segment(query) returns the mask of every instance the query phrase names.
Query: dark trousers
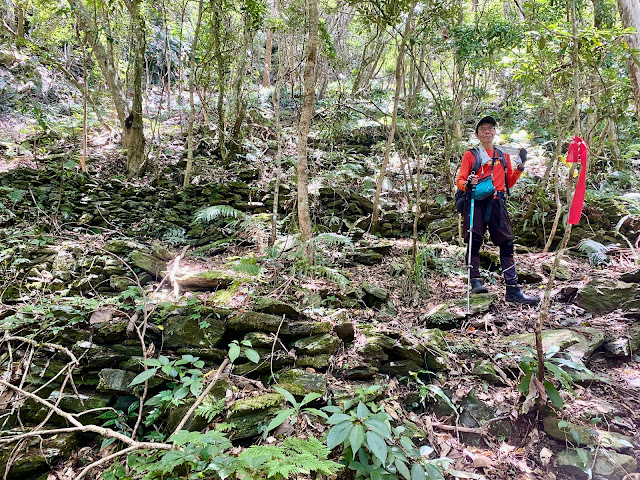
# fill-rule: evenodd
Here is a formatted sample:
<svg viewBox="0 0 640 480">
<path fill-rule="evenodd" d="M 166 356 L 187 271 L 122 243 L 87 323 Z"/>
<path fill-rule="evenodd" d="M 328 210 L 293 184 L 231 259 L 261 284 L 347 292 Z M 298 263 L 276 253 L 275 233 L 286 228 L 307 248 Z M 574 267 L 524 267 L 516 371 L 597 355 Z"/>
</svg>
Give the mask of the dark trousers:
<svg viewBox="0 0 640 480">
<path fill-rule="evenodd" d="M 480 278 L 480 258 L 479 254 L 485 232 L 488 228 L 492 242 L 500 248 L 500 260 L 505 280 L 507 285 L 517 285 L 517 276 L 513 254 L 514 249 L 512 227 L 504 199 L 504 195 L 501 192 L 497 198 L 492 197 L 480 201 L 476 199 L 474 209 L 473 234 L 471 253 L 471 278 Z M 469 224 L 471 202 L 468 198 L 465 204 L 463 229 L 467 245 L 469 242 Z"/>
</svg>

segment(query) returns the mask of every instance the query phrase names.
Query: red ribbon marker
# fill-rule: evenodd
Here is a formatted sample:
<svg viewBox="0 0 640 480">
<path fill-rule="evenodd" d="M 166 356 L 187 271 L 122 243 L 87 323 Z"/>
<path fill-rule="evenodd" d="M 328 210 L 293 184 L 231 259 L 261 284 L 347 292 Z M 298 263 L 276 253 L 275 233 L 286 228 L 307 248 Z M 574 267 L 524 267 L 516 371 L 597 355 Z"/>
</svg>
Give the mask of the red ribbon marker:
<svg viewBox="0 0 640 480">
<path fill-rule="evenodd" d="M 579 160 L 581 164 L 581 170 L 574 194 L 567 223 L 575 225 L 579 222 L 583 208 L 586 190 L 586 177 L 587 155 L 587 146 L 583 139 L 575 135 L 568 149 L 567 160 L 568 163 L 577 163 Z"/>
</svg>

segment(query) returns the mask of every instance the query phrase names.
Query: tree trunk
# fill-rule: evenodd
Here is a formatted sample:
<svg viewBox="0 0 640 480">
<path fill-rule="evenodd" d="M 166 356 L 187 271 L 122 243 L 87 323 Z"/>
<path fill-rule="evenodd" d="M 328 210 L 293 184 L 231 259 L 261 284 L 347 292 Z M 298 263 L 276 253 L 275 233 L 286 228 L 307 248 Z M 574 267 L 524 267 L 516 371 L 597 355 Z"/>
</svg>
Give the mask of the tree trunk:
<svg viewBox="0 0 640 480">
<path fill-rule="evenodd" d="M 624 28 L 635 28 L 636 32 L 629 35 L 629 45 L 634 50 L 640 49 L 640 0 L 617 0 L 619 10 Z M 640 123 L 640 67 L 634 60 L 632 53 L 628 60 L 628 66 L 629 76 L 631 80 L 632 87 L 637 119 Z"/>
<path fill-rule="evenodd" d="M 218 124 L 218 139 L 221 158 L 223 165 L 227 165 L 226 133 L 225 120 L 224 100 L 226 88 L 226 63 L 222 49 L 223 10 L 225 6 L 218 0 L 211 3 L 214 5 L 213 14 L 213 30 L 212 28 L 213 37 L 214 55 L 216 62 L 217 69 L 218 97 L 217 102 Z"/>
<path fill-rule="evenodd" d="M 311 235 L 311 222 L 309 208 L 308 187 L 307 141 L 312 116 L 315 96 L 315 65 L 317 56 L 318 40 L 318 27 L 319 23 L 318 12 L 318 0 L 308 0 L 308 21 L 309 29 L 306 48 L 306 57 L 303 82 L 304 88 L 304 95 L 299 124 L 297 152 L 298 156 L 297 175 L 297 182 L 298 218 L 301 238 L 301 242 L 305 245 L 304 254 L 309 263 L 313 263 L 313 249 L 310 243 Z"/>
<path fill-rule="evenodd" d="M 128 103 L 125 97 L 125 87 L 119 79 L 113 56 L 99 39 L 98 28 L 81 0 L 69 0 L 70 5 L 77 18 L 80 29 L 84 32 L 88 43 L 91 47 L 95 58 L 111 95 L 122 130 L 122 143 L 127 151 L 127 175 L 136 175 L 140 173 L 144 165 L 145 155 L 145 141 L 142 126 L 142 77 L 144 61 L 144 50 L 145 46 L 143 20 L 139 15 L 139 0 L 134 0 L 128 7 L 132 16 L 132 22 L 134 26 L 135 45 L 134 70 L 134 98 L 131 116 L 128 122 Z M 129 121 L 131 126 L 127 128 Z"/>
<path fill-rule="evenodd" d="M 189 58 L 189 104 L 190 108 L 189 112 L 187 146 L 187 163 L 184 176 L 183 189 L 189 185 L 193 161 L 193 130 L 195 115 L 194 95 L 195 83 L 195 74 L 196 68 L 195 59 L 198 45 L 199 33 L 201 24 L 203 5 L 203 0 L 199 0 L 196 24 L 193 41 L 191 47 Z"/>
<path fill-rule="evenodd" d="M 266 33 L 266 37 L 265 52 L 262 85 L 263 88 L 266 88 L 270 86 L 270 73 L 272 58 L 273 29 L 268 26 Z M 276 4 L 277 0 L 274 0 L 273 5 L 272 3 L 270 15 L 275 18 L 276 8 Z"/>
<path fill-rule="evenodd" d="M 370 233 L 375 233 L 378 227 L 380 198 L 384 179 L 389 161 L 392 146 L 395 136 L 397 120 L 397 112 L 400 92 L 404 81 L 404 71 L 403 67 L 405 46 L 411 27 L 413 6 L 409 11 L 406 21 L 404 30 L 398 50 L 395 73 L 395 88 L 391 124 L 387 139 L 383 161 L 377 181 L 376 190 L 373 203 L 373 211 L 370 229 Z"/>
<path fill-rule="evenodd" d="M 279 194 L 282 171 L 282 132 L 280 120 L 280 91 L 282 87 L 282 79 L 284 74 L 285 62 L 284 54 L 285 50 L 283 36 L 279 34 L 278 43 L 278 68 L 275 86 L 272 97 L 274 112 L 274 122 L 276 135 L 277 149 L 275 161 L 276 165 L 276 180 L 274 188 L 274 193 L 272 214 L 271 231 L 268 245 L 273 246 L 277 237 L 277 228 L 279 201 Z"/>
<path fill-rule="evenodd" d="M 15 44 L 18 49 L 24 40 L 25 35 L 24 26 L 25 22 L 24 9 L 20 3 L 16 3 L 15 7 L 16 15 L 16 35 Z"/>
</svg>

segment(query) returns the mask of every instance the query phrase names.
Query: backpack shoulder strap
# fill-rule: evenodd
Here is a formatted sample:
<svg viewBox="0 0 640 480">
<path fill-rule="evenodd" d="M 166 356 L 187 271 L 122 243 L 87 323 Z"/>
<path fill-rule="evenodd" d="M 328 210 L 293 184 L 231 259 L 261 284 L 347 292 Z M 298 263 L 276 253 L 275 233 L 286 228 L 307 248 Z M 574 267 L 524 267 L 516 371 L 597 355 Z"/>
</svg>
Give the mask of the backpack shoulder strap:
<svg viewBox="0 0 640 480">
<path fill-rule="evenodd" d="M 468 150 L 474 155 L 474 163 L 472 167 L 472 171 L 477 173 L 481 166 L 481 161 L 478 149 L 474 147 Z"/>
<path fill-rule="evenodd" d="M 505 188 L 507 196 L 511 195 L 510 194 L 508 185 L 507 180 L 507 170 L 506 159 L 503 152 L 498 147 L 494 147 L 496 151 L 497 150 L 498 154 L 498 158 L 502 165 L 504 173 L 505 179 Z"/>
</svg>

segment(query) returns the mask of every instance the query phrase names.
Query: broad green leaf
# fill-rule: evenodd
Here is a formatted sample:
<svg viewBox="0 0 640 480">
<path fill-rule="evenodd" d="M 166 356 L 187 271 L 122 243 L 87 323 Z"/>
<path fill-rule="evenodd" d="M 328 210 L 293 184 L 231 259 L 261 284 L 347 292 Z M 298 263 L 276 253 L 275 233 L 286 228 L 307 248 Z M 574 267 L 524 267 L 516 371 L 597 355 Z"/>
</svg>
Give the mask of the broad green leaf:
<svg viewBox="0 0 640 480">
<path fill-rule="evenodd" d="M 349 421 L 345 421 L 334 426 L 330 429 L 327 438 L 327 448 L 330 450 L 343 443 L 348 437 L 350 433 L 353 428 L 353 424 Z"/>
<path fill-rule="evenodd" d="M 411 480 L 426 480 L 427 476 L 426 478 L 425 472 L 421 465 L 417 463 L 412 464 L 411 473 Z"/>
<path fill-rule="evenodd" d="M 397 458 L 396 458 L 394 463 L 398 472 L 407 480 L 411 480 L 411 475 L 409 470 L 407 466 L 404 462 Z"/>
<path fill-rule="evenodd" d="M 445 480 L 443 475 L 439 469 L 435 466 L 431 464 L 427 464 L 425 467 L 426 472 L 429 480 Z"/>
<path fill-rule="evenodd" d="M 367 444 L 368 448 L 372 451 L 376 458 L 378 458 L 383 465 L 386 461 L 387 453 L 387 445 L 383 438 L 378 434 L 372 431 L 367 431 L 366 436 Z"/>
<path fill-rule="evenodd" d="M 449 398 L 444 392 L 441 387 L 436 385 L 430 384 L 425 387 L 432 393 L 441 398 L 458 416 L 458 410 Z"/>
<path fill-rule="evenodd" d="M 589 462 L 587 453 L 584 448 L 579 448 L 575 450 L 579 457 L 582 463 L 582 469 L 586 468 L 588 466 Z"/>
<path fill-rule="evenodd" d="M 278 386 L 274 386 L 274 389 L 284 397 L 290 403 L 295 406 L 297 403 L 294 396 L 289 392 L 283 388 Z"/>
<path fill-rule="evenodd" d="M 371 418 L 365 420 L 364 424 L 370 429 L 381 435 L 382 437 L 391 439 L 391 432 L 389 426 L 385 423 L 375 419 Z"/>
<path fill-rule="evenodd" d="M 327 419 L 327 424 L 331 424 L 336 425 L 342 422 L 348 421 L 351 420 L 351 416 L 343 413 L 336 413 Z"/>
<path fill-rule="evenodd" d="M 556 408 L 561 409 L 563 406 L 563 401 L 559 393 L 553 384 L 549 381 L 545 381 L 544 384 L 546 393 L 548 397 Z"/>
<path fill-rule="evenodd" d="M 357 416 L 359 419 L 363 419 L 368 417 L 372 414 L 371 413 L 367 407 L 363 402 L 359 402 L 356 411 Z"/>
<path fill-rule="evenodd" d="M 384 478 L 380 472 L 380 471 L 376 469 L 377 470 L 372 471 L 370 475 L 370 479 L 373 480 L 384 480 Z"/>
<path fill-rule="evenodd" d="M 245 354 L 247 358 L 248 359 L 252 362 L 257 364 L 260 360 L 260 356 L 258 352 L 250 348 L 246 348 L 245 350 Z"/>
<path fill-rule="evenodd" d="M 364 429 L 361 424 L 356 424 L 350 433 L 349 438 L 349 442 L 350 442 L 353 455 L 354 460 L 356 454 L 362 445 L 365 437 Z"/>
<path fill-rule="evenodd" d="M 531 378 L 532 374 L 531 370 L 524 375 L 520 381 L 518 389 L 520 393 L 525 393 L 528 391 Z"/>
<path fill-rule="evenodd" d="M 315 392 L 311 392 L 306 395 L 305 396 L 300 403 L 300 406 L 303 406 L 317 399 L 322 397 L 322 394 Z"/>
<path fill-rule="evenodd" d="M 281 411 L 272 419 L 265 430 L 265 434 L 276 428 L 286 421 L 295 411 L 292 407 Z"/>
<path fill-rule="evenodd" d="M 143 362 L 146 365 L 152 367 L 158 367 L 162 366 L 162 364 L 159 359 L 153 358 L 149 359 L 148 359 Z"/>
<path fill-rule="evenodd" d="M 229 358 L 231 363 L 233 363 L 238 357 L 240 353 L 240 346 L 236 343 L 231 343 L 229 346 Z"/>
<path fill-rule="evenodd" d="M 315 408 L 305 408 L 303 411 L 317 416 L 327 420 L 328 418 L 327 414 L 324 412 Z"/>
<path fill-rule="evenodd" d="M 131 381 L 130 386 L 132 386 L 143 383 L 154 376 L 157 372 L 157 368 L 152 368 L 142 372 L 139 374 Z"/>
</svg>

